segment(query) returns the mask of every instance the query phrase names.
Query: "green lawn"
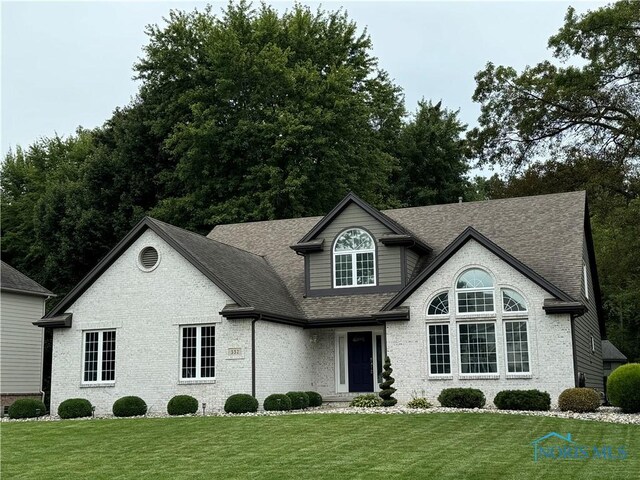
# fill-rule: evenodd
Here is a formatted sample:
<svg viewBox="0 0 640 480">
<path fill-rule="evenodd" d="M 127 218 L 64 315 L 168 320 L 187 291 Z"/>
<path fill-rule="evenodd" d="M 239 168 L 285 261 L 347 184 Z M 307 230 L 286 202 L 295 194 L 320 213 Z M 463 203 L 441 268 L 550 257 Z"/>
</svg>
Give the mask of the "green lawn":
<svg viewBox="0 0 640 480">
<path fill-rule="evenodd" d="M 482 478 L 633 479 L 640 479 L 640 426 L 539 417 L 491 414 L 364 415 L 320 414 L 271 417 L 223 417 L 3 423 L 1 427 L 1 444 L 2 478 L 154 478 L 305 478 L 311 480 L 341 478 L 391 479 L 420 478 L 449 479 Z M 582 445 L 605 444 L 626 446 L 629 457 L 625 460 L 545 460 L 534 463 L 530 441 L 552 431 L 571 434 Z"/>
</svg>

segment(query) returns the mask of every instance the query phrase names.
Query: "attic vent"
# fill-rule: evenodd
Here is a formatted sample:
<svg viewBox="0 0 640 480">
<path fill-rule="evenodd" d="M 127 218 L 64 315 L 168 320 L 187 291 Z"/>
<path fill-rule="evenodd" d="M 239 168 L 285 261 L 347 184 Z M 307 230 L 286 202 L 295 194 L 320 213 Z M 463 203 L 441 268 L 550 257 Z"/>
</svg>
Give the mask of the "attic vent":
<svg viewBox="0 0 640 480">
<path fill-rule="evenodd" d="M 140 253 L 139 258 L 139 262 L 142 269 L 149 271 L 153 269 L 157 266 L 159 259 L 159 255 L 157 250 L 153 247 L 144 247 Z"/>
</svg>

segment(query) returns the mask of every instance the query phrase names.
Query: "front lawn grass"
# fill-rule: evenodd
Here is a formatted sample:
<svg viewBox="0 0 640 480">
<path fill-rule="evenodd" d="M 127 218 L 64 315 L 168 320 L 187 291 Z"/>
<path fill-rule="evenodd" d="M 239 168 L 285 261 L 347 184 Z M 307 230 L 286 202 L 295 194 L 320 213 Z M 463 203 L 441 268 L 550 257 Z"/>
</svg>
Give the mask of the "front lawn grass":
<svg viewBox="0 0 640 480">
<path fill-rule="evenodd" d="M 489 414 L 457 413 L 449 414 L 375 415 L 318 414 L 269 417 L 211 417 L 7 423 L 1 425 L 1 458 L 2 478 L 106 478 L 110 479 L 133 478 L 256 478 L 271 479 L 306 478 L 315 480 L 340 478 L 385 479 L 430 478 L 436 479 L 559 478 L 564 479 L 640 479 L 640 426 L 529 416 Z M 628 458 L 624 460 L 544 460 L 534 463 L 531 441 L 552 431 L 564 434 L 569 433 L 581 445 L 605 444 L 626 447 Z"/>
</svg>

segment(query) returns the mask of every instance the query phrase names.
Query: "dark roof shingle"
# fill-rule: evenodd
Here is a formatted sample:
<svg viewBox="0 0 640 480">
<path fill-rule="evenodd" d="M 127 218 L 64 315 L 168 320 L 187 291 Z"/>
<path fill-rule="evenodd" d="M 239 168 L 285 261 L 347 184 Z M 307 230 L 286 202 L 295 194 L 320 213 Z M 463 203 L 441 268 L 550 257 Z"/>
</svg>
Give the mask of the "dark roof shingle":
<svg viewBox="0 0 640 480">
<path fill-rule="evenodd" d="M 19 271 L 3 261 L 0 261 L 0 286 L 2 289 L 6 289 L 46 296 L 52 296 L 53 293 Z"/>
</svg>

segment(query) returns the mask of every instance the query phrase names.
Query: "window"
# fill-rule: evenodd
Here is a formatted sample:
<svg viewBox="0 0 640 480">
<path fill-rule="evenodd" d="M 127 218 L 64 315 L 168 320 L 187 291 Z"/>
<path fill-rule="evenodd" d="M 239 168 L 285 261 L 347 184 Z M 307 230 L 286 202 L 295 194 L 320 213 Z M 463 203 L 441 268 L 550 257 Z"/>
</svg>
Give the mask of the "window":
<svg viewBox="0 0 640 480">
<path fill-rule="evenodd" d="M 589 293 L 588 276 L 588 272 L 586 263 L 583 262 L 583 281 L 584 295 L 587 300 L 589 299 Z"/>
<path fill-rule="evenodd" d="M 201 326 L 185 326 L 181 328 L 181 379 L 186 380 L 211 379 L 215 378 L 215 327 L 212 325 L 203 325 Z"/>
<path fill-rule="evenodd" d="M 493 282 L 490 275 L 485 271 L 478 269 L 471 269 L 464 272 L 458 279 L 456 284 L 458 313 L 479 313 L 483 312 L 494 313 L 494 297 Z"/>
<path fill-rule="evenodd" d="M 530 373 L 529 355 L 528 348 L 528 342 L 527 321 L 508 321 L 504 323 L 505 330 L 507 369 L 507 373 Z"/>
<path fill-rule="evenodd" d="M 527 310 L 526 303 L 524 299 L 520 294 L 513 290 L 509 289 L 502 290 L 503 312 L 506 313 L 511 313 L 526 312 Z"/>
<path fill-rule="evenodd" d="M 433 298 L 428 307 L 427 312 L 428 315 L 445 315 L 449 314 L 449 309 L 448 294 L 449 293 L 445 292 L 440 294 Z"/>
<path fill-rule="evenodd" d="M 497 359 L 496 350 L 495 327 L 495 323 L 460 323 L 459 328 L 460 370 L 461 374 L 492 374 L 497 373 Z"/>
<path fill-rule="evenodd" d="M 84 333 L 84 346 L 83 383 L 109 383 L 115 381 L 115 360 L 116 334 L 115 330 L 104 330 L 102 331 L 88 331 Z"/>
<path fill-rule="evenodd" d="M 591 350 L 592 354 L 594 354 L 596 349 L 595 340 L 594 336 L 592 334 L 591 336 Z"/>
<path fill-rule="evenodd" d="M 449 335 L 449 325 L 445 324 L 430 324 L 428 327 L 429 364 L 429 371 L 431 375 L 447 375 L 451 374 L 450 350 Z"/>
<path fill-rule="evenodd" d="M 349 229 L 341 234 L 336 241 L 334 249 L 334 282 L 336 288 L 359 286 L 375 285 L 375 244 L 371 236 L 363 230 L 359 229 Z"/>
</svg>

